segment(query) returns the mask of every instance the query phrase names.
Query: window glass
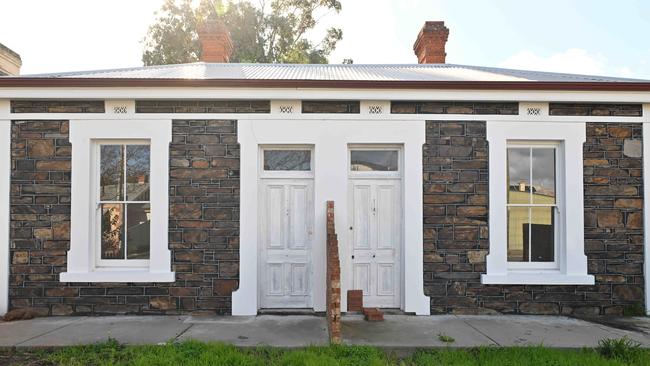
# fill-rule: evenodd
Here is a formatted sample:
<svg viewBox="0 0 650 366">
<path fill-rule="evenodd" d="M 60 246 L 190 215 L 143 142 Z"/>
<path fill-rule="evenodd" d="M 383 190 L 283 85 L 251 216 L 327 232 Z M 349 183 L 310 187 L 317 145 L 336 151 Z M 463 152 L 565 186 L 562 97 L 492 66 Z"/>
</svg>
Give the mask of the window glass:
<svg viewBox="0 0 650 366">
<path fill-rule="evenodd" d="M 127 213 L 127 259 L 149 259 L 150 230 L 150 217 L 151 213 L 150 206 L 147 202 L 147 204 L 128 204 Z"/>
<path fill-rule="evenodd" d="M 555 149 L 551 148 L 533 148 L 531 157 L 532 163 L 532 175 L 531 179 L 532 183 L 532 203 L 555 203 Z"/>
<path fill-rule="evenodd" d="M 508 182 L 508 198 L 507 209 L 508 243 L 508 262 L 555 262 L 555 235 L 556 227 L 554 218 L 556 206 L 556 149 L 552 147 L 516 147 L 507 148 Z"/>
<path fill-rule="evenodd" d="M 530 203 L 530 149 L 528 148 L 508 148 L 507 154 L 508 166 L 508 203 L 517 204 Z"/>
<path fill-rule="evenodd" d="M 528 247 L 528 239 L 527 230 L 524 229 L 528 225 L 529 213 L 529 209 L 526 207 L 508 207 L 508 262 L 522 262 L 527 261 L 527 257 L 524 252 L 524 247 Z"/>
<path fill-rule="evenodd" d="M 264 170 L 269 171 L 311 171 L 311 150 L 264 150 L 263 154 L 264 164 Z"/>
<path fill-rule="evenodd" d="M 398 151 L 394 150 L 351 150 L 351 171 L 398 171 Z"/>
<path fill-rule="evenodd" d="M 150 161 L 150 147 L 147 145 L 127 145 L 125 150 L 126 154 L 126 191 L 127 201 L 149 201 L 149 183 Z"/>
<path fill-rule="evenodd" d="M 530 262 L 554 262 L 554 238 L 555 234 L 554 221 L 554 208 L 550 207 L 531 207 L 531 221 L 529 230 L 530 236 Z"/>
<path fill-rule="evenodd" d="M 124 229 L 124 215 L 123 204 L 101 204 L 101 259 L 124 259 L 125 252 Z"/>
<path fill-rule="evenodd" d="M 149 200 L 150 154 L 150 145 L 127 145 L 108 144 L 100 146 L 100 249 L 100 260 L 116 260 L 149 259 L 150 233 L 150 217 L 151 213 Z"/>
<path fill-rule="evenodd" d="M 122 145 L 101 145 L 100 150 L 100 199 L 103 201 L 119 201 L 123 200 L 123 186 L 124 180 L 123 171 L 124 159 Z"/>
</svg>

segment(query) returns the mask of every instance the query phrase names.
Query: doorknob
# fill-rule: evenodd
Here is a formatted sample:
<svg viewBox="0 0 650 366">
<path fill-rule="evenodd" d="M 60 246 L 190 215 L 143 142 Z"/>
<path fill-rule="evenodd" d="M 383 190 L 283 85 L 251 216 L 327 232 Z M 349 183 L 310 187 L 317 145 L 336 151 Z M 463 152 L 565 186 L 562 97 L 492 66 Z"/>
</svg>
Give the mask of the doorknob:
<svg viewBox="0 0 650 366">
<path fill-rule="evenodd" d="M 372 257 L 375 258 L 375 254 L 373 254 Z"/>
</svg>

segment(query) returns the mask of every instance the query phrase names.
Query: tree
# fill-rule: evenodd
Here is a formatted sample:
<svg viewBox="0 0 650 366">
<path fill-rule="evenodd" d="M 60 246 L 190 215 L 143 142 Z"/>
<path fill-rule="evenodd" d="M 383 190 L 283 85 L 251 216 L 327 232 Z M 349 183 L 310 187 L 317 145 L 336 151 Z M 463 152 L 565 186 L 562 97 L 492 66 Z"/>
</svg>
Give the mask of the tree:
<svg viewBox="0 0 650 366">
<path fill-rule="evenodd" d="M 263 0 L 256 6 L 245 0 L 234 2 L 234 0 L 202 0 L 196 8 L 192 6 L 192 0 L 166 0 L 155 24 L 151 25 L 144 41 L 145 47 L 142 58 L 144 65 L 173 64 L 195 62 L 200 59 L 201 49 L 197 33 L 197 26 L 209 19 L 217 18 L 223 21 L 230 31 L 234 49 L 230 62 L 259 63 L 327 63 L 329 54 L 334 50 L 338 41 L 342 39 L 342 31 L 337 28 L 329 28 L 320 42 L 315 44 L 306 37 L 323 17 L 333 12 L 337 13 L 342 9 L 339 0 L 270 0 L 270 4 Z"/>
</svg>

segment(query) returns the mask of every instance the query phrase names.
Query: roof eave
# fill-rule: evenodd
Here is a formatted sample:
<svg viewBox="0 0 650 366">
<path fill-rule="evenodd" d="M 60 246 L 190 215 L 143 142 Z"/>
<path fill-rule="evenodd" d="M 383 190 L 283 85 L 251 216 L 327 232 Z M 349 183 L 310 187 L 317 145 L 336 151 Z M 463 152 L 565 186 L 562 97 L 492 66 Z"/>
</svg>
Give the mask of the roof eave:
<svg viewBox="0 0 650 366">
<path fill-rule="evenodd" d="M 622 91 L 637 92 L 650 91 L 650 82 L 582 82 L 516 81 L 398 81 L 384 80 L 380 81 L 366 80 L 302 80 L 298 79 L 290 80 L 268 79 L 202 79 L 122 78 L 52 78 L 30 77 L 9 77 L 0 79 L 0 88 L 32 88 L 36 87 L 51 88 L 86 87 L 194 87 L 227 88 L 321 88 L 364 89 L 445 89 L 478 90 L 521 90 L 574 91 Z"/>
</svg>

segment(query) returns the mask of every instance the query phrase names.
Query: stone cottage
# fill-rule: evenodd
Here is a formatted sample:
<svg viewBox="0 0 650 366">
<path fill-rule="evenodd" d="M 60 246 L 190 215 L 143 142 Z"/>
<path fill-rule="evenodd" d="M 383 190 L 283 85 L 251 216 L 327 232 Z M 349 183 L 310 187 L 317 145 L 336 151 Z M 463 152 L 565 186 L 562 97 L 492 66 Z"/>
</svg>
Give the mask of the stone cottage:
<svg viewBox="0 0 650 366">
<path fill-rule="evenodd" d="M 93 71 L 0 77 L 0 312 L 28 307 L 44 315 L 119 314 L 218 314 L 251 315 L 278 308 L 322 312 L 327 306 L 326 200 L 335 202 L 334 220 L 339 242 L 342 310 L 347 308 L 348 290 L 362 290 L 364 306 L 395 309 L 408 313 L 619 315 L 631 309 L 648 308 L 648 209 L 646 177 L 650 137 L 650 81 L 445 64 L 445 45 L 449 32 L 442 22 L 426 22 L 413 47 L 419 64 L 397 65 L 304 65 L 227 63 L 233 47 L 223 26 L 202 29 L 203 63 Z"/>
</svg>

